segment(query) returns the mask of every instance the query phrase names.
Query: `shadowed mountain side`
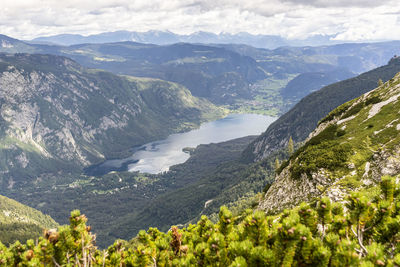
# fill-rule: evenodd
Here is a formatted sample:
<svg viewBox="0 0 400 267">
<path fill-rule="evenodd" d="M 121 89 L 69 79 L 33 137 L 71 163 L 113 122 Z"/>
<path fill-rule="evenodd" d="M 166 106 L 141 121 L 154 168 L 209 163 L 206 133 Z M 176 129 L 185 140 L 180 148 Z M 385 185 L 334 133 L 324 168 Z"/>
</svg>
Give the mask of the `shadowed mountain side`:
<svg viewBox="0 0 400 267">
<path fill-rule="evenodd" d="M 309 95 L 304 98 L 290 110 L 269 126 L 267 130 L 259 137 L 244 151 L 242 159 L 248 162 L 261 160 L 274 151 L 282 148 L 286 146 L 290 137 L 296 142 L 300 142 L 306 139 L 309 134 L 317 125 L 319 120 L 326 116 L 332 109 L 375 88 L 378 84 L 379 79 L 385 82 L 390 79 L 398 72 L 400 72 L 400 58 L 394 58 L 386 65 L 370 71 L 353 78 L 327 86 Z"/>
</svg>

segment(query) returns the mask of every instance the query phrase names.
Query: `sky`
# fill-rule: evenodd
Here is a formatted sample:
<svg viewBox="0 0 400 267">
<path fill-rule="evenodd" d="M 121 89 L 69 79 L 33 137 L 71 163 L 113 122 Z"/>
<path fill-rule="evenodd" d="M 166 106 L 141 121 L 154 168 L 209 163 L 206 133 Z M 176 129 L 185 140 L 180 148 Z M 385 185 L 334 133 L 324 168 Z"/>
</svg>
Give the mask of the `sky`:
<svg viewBox="0 0 400 267">
<path fill-rule="evenodd" d="M 335 39 L 350 41 L 375 40 L 387 40 L 400 39 L 400 0 L 394 0 L 90 0 L 0 0 L 0 33 L 16 38 L 27 40 L 40 36 L 46 36 L 66 33 L 86 35 L 112 31 L 123 30 L 143 32 L 150 30 L 170 31 L 180 34 L 188 34 L 198 31 L 206 31 L 215 33 L 226 32 L 234 34 L 240 32 L 248 32 L 254 34 L 279 35 L 289 39 L 303 39 L 315 35 L 336 35 Z"/>
</svg>

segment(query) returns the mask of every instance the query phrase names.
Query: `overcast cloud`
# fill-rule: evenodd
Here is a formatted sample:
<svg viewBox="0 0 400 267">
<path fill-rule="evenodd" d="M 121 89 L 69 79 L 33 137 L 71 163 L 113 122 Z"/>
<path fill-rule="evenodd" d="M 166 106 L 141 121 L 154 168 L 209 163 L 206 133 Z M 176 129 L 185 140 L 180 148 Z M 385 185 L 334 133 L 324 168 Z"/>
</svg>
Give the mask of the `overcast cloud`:
<svg viewBox="0 0 400 267">
<path fill-rule="evenodd" d="M 86 35 L 109 31 L 123 30 L 136 31 L 161 30 L 169 30 L 176 33 L 185 34 L 197 31 L 222 32 L 247 32 L 255 34 L 267 34 L 280 35 L 287 38 L 304 38 L 317 34 L 339 34 L 336 38 L 342 40 L 377 40 L 400 39 L 400 1 L 396 0 L 257 0 L 105 0 L 88 1 L 84 0 L 1 0 L 0 11 L 0 33 L 22 39 L 31 39 L 35 37 L 65 33 L 73 33 Z"/>
</svg>

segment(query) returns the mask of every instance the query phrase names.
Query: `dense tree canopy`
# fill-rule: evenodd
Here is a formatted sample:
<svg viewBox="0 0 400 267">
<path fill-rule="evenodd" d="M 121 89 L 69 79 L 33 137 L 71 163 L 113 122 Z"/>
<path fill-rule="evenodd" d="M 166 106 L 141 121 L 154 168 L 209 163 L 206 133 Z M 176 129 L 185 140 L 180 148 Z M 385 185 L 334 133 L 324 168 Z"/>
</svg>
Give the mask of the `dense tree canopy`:
<svg viewBox="0 0 400 267">
<path fill-rule="evenodd" d="M 197 224 L 180 229 L 174 226 L 166 233 L 161 232 L 155 228 L 150 228 L 147 232 L 143 230 L 130 242 L 118 240 L 106 250 L 102 251 L 95 248 L 95 236 L 91 234 L 86 217 L 78 211 L 72 211 L 70 219 L 70 225 L 61 227 L 57 230 L 49 230 L 35 243 L 32 239 L 23 244 L 18 242 L 8 247 L 0 244 L 0 264 L 11 266 L 35 266 L 48 264 L 58 266 L 400 266 L 400 201 L 400 187 L 392 177 L 383 177 L 380 186 L 370 188 L 361 192 L 354 192 L 342 202 L 331 202 L 327 196 L 309 204 L 304 203 L 291 210 L 286 210 L 279 215 L 269 216 L 261 211 L 248 210 L 240 216 L 236 217 L 225 207 L 221 207 L 218 221 L 215 225 L 204 215 Z"/>
</svg>

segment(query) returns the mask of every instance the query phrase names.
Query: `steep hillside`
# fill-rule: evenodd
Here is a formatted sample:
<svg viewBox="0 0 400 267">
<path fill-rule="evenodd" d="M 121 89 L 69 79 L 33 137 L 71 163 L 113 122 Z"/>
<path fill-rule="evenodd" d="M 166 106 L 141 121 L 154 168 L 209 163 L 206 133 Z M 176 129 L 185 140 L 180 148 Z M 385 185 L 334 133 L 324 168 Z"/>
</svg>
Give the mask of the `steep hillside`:
<svg viewBox="0 0 400 267">
<path fill-rule="evenodd" d="M 397 57 L 390 60 L 388 64 L 379 68 L 370 71 L 353 78 L 327 86 L 305 97 L 289 111 L 268 127 L 268 129 L 246 149 L 243 155 L 244 160 L 250 161 L 263 159 L 272 152 L 287 145 L 289 138 L 292 137 L 295 142 L 300 142 L 306 139 L 309 134 L 317 125 L 318 121 L 324 117 L 333 109 L 340 105 L 373 89 L 377 86 L 379 79 L 386 81 L 392 78 L 396 73 L 400 71 L 400 58 Z"/>
<path fill-rule="evenodd" d="M 260 203 L 259 208 L 269 212 L 276 212 L 285 208 L 292 207 L 303 201 L 309 201 L 322 195 L 327 196 L 334 201 L 340 201 L 352 191 L 356 191 L 373 186 L 380 182 L 381 176 L 386 175 L 396 176 L 400 174 L 400 117 L 399 113 L 400 107 L 400 73 L 376 89 L 338 107 L 322 120 L 319 125 L 311 134 L 306 143 L 293 154 L 289 160 L 283 163 L 274 182 Z"/>
<path fill-rule="evenodd" d="M 13 243 L 17 240 L 24 243 L 26 240 L 40 237 L 43 233 L 43 229 L 48 229 L 57 227 L 59 225 L 49 216 L 43 214 L 39 211 L 19 203 L 18 202 L 3 196 L 0 196 L 0 241 L 4 244 L 9 244 Z"/>
<path fill-rule="evenodd" d="M 23 52 L 28 53 L 33 53 L 37 51 L 37 49 L 33 46 L 24 42 L 7 36 L 2 34 L 0 34 L 0 52 L 17 53 Z"/>
<path fill-rule="evenodd" d="M 353 193 L 347 197 L 345 203 L 331 201 L 327 198 L 321 198 L 309 204 L 303 203 L 296 207 L 273 216 L 268 216 L 262 211 L 247 210 L 239 216 L 235 216 L 225 207 L 221 207 L 218 216 L 218 220 L 215 224 L 204 215 L 197 223 L 181 228 L 173 225 L 168 232 L 162 232 L 155 228 L 140 231 L 136 237 L 129 241 L 117 240 L 106 250 L 101 250 L 96 247 L 96 236 L 91 231 L 91 227 L 86 225 L 88 218 L 77 210 L 71 212 L 69 225 L 60 227 L 58 231 L 49 231 L 37 241 L 30 240 L 23 244 L 17 243 L 8 247 L 0 244 L 0 263 L 5 266 L 67 266 L 71 265 L 116 266 L 296 266 L 400 266 L 400 250 L 398 243 L 400 224 L 400 213 L 398 205 L 400 199 L 399 186 L 394 177 L 384 176 L 380 184 L 369 189 Z"/>
<path fill-rule="evenodd" d="M 285 88 L 281 90 L 282 99 L 289 100 L 287 104 L 288 106 L 292 103 L 297 103 L 301 99 L 309 94 L 322 88 L 330 84 L 338 82 L 355 76 L 355 74 L 347 70 L 341 69 L 336 69 L 336 70 L 324 72 L 309 72 L 303 73 L 297 76 L 288 83 Z"/>
<path fill-rule="evenodd" d="M 85 69 L 72 60 L 62 57 L 47 55 L 11 54 L 0 54 L 0 120 L 2 121 L 0 131 L 0 163 L 2 188 L 12 188 L 14 184 L 34 180 L 44 173 L 55 173 L 59 171 L 78 172 L 84 167 L 108 158 L 126 154 L 132 146 L 137 145 L 166 136 L 171 133 L 198 126 L 200 122 L 223 116 L 224 112 L 205 100 L 194 98 L 187 89 L 179 85 L 159 80 L 139 80 L 132 78 L 124 78 L 107 72 Z"/>
</svg>

